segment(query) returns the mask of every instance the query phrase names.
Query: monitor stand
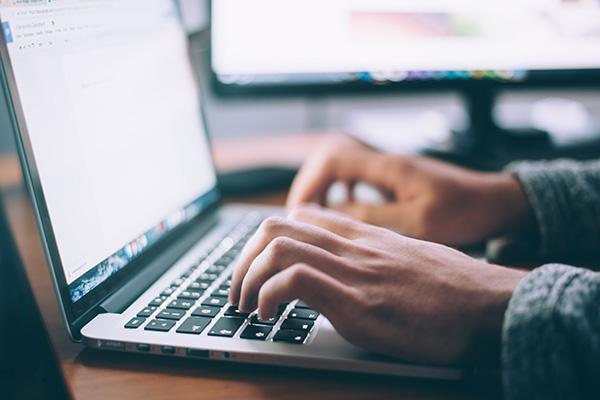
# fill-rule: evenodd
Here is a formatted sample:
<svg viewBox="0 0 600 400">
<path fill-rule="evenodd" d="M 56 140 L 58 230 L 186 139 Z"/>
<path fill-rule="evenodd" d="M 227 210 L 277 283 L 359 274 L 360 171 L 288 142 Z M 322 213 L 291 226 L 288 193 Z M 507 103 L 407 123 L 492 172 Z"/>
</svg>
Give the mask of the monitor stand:
<svg viewBox="0 0 600 400">
<path fill-rule="evenodd" d="M 517 160 L 530 160 L 551 159 L 561 157 L 579 159 L 596 158 L 600 156 L 600 137 L 592 141 L 564 146 L 556 146 L 548 133 L 534 128 L 507 129 L 498 125 L 494 117 L 497 89 L 492 85 L 487 85 L 481 82 L 481 84 L 462 91 L 465 106 L 470 122 L 469 127 L 461 131 L 454 131 L 451 140 L 444 146 L 425 150 L 425 154 L 461 165 L 482 170 L 498 170 L 510 162 Z"/>
</svg>

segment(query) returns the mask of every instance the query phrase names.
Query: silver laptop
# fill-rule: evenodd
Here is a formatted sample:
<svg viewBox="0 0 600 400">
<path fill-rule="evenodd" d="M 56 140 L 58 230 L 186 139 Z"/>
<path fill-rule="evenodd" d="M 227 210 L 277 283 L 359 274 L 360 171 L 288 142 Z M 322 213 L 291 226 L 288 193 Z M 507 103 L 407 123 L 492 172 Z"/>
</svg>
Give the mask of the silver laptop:
<svg viewBox="0 0 600 400">
<path fill-rule="evenodd" d="M 67 327 L 72 339 L 96 349 L 205 359 L 456 380 L 464 374 L 460 369 L 412 364 L 378 356 L 351 345 L 338 334 L 326 318 L 299 300 L 281 306 L 277 318 L 266 321 L 239 312 L 226 302 L 233 264 L 244 244 L 265 217 L 284 212 L 270 207 L 222 206 L 200 103 L 201 93 L 175 3 L 168 0 L 50 0 L 40 1 L 4 0 L 0 9 L 3 42 L 1 49 L 4 89 L 10 104 L 22 165 L 33 201 L 49 266 Z"/>
</svg>

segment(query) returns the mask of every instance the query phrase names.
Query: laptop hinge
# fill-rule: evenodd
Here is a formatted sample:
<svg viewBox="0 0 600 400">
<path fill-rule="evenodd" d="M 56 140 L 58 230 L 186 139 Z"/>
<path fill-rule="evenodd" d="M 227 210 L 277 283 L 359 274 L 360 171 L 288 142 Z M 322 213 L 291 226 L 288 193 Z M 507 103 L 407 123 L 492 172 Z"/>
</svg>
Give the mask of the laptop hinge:
<svg viewBox="0 0 600 400">
<path fill-rule="evenodd" d="M 99 306 L 99 312 L 121 313 L 126 309 L 187 252 L 219 222 L 218 210 L 204 216 L 201 221 L 195 224 L 185 233 L 181 236 L 157 256 L 152 259 L 143 269 L 106 299 Z"/>
</svg>

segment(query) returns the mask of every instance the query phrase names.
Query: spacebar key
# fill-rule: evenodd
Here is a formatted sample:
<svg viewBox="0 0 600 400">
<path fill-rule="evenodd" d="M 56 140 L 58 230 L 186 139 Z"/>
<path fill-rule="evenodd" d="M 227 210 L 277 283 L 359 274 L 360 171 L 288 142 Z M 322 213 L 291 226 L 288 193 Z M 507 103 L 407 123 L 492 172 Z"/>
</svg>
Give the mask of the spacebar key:
<svg viewBox="0 0 600 400">
<path fill-rule="evenodd" d="M 244 322 L 244 318 L 228 317 L 223 317 L 215 324 L 209 332 L 208 335 L 213 336 L 232 337 Z"/>
</svg>

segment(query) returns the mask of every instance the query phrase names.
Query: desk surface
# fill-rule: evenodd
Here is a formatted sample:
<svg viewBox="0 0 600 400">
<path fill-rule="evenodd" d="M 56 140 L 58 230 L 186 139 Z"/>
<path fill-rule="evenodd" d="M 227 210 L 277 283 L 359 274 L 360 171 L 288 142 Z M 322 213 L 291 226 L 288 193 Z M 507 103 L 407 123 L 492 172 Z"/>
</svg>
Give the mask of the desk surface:
<svg viewBox="0 0 600 400">
<path fill-rule="evenodd" d="M 130 354 L 100 352 L 87 349 L 69 340 L 61 320 L 56 299 L 51 284 L 29 200 L 21 184 L 16 157 L 0 158 L 0 184 L 19 247 L 47 326 L 62 363 L 62 367 L 75 398 L 88 399 L 138 398 L 143 400 L 196 398 L 209 399 L 299 399 L 316 398 L 339 399 L 373 399 L 396 398 L 421 399 L 467 399 L 480 397 L 463 383 L 416 380 L 284 368 L 168 358 Z M 320 140 L 320 136 L 294 136 L 287 138 L 266 138 L 256 139 L 242 145 L 242 141 L 231 140 L 215 143 L 215 159 L 220 169 L 227 169 L 251 164 L 255 160 L 265 161 L 264 154 L 277 154 L 277 159 L 271 159 L 274 163 L 297 164 L 312 147 Z M 281 204 L 286 194 L 282 193 L 246 201 Z M 283 154 L 281 148 L 293 149 Z"/>
</svg>

